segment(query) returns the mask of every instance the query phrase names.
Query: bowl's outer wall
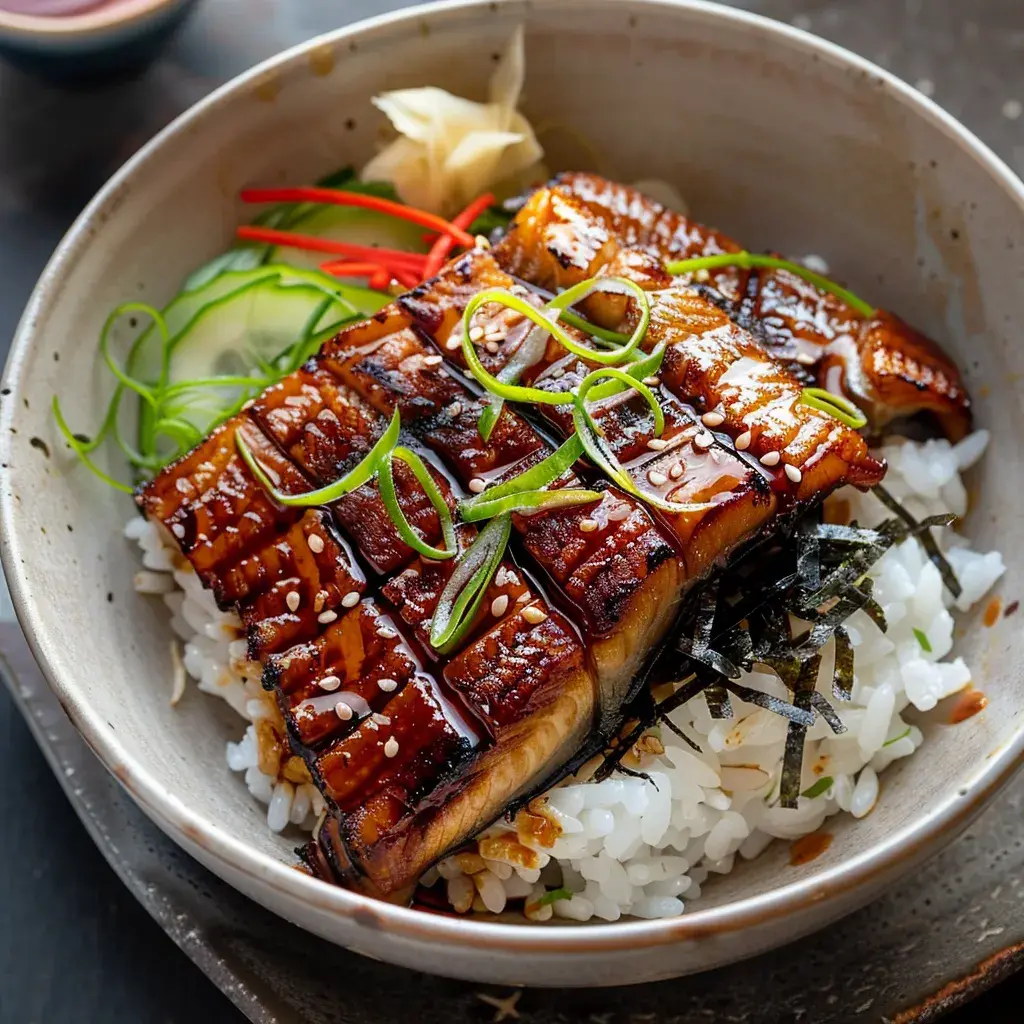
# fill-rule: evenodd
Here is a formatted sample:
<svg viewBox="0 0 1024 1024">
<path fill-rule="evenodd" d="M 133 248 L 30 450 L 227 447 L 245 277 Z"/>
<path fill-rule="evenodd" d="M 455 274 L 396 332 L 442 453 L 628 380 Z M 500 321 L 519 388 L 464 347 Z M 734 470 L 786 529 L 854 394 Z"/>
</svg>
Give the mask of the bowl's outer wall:
<svg viewBox="0 0 1024 1024">
<path fill-rule="evenodd" d="M 306 181 L 369 155 L 382 125 L 368 98 L 383 89 L 429 83 L 482 98 L 493 57 L 520 19 L 527 28 L 526 111 L 535 119 L 573 126 L 593 144 L 606 172 L 626 180 L 660 175 L 678 183 L 696 214 L 752 246 L 821 253 L 855 290 L 925 328 L 957 355 L 976 397 L 979 422 L 993 431 L 993 443 L 976 483 L 983 496 L 968 525 L 975 542 L 1005 551 L 1011 590 L 1024 560 L 1019 500 L 1022 411 L 1017 382 L 1024 365 L 1013 332 L 1024 311 L 1024 209 L 1019 192 L 941 116 L 922 110 L 906 91 L 796 34 L 735 12 L 651 3 L 551 0 L 543 5 L 475 5 L 419 12 L 311 46 L 219 95 L 152 145 L 72 231 L 29 306 L 7 374 L 13 392 L 3 398 L 5 560 L 24 626 L 63 703 L 95 749 L 159 824 L 214 871 L 284 916 L 332 940 L 381 958 L 446 974 L 494 981 L 589 985 L 640 981 L 705 968 L 775 945 L 850 910 L 953 833 L 1014 764 L 1020 748 L 1021 638 L 1008 618 L 992 629 L 966 629 L 960 647 L 990 699 L 988 712 L 953 730 L 933 715 L 923 750 L 885 775 L 882 800 L 869 819 L 834 823 L 838 839 L 814 865 L 795 871 L 781 848 L 768 851 L 756 871 L 740 871 L 711 886 L 701 910 L 676 921 L 537 932 L 414 916 L 321 886 L 285 868 L 295 841 L 269 835 L 239 781 L 223 769 L 224 738 L 239 732 L 228 711 L 194 692 L 174 711 L 169 706 L 169 635 L 162 606 L 131 594 L 135 554 L 118 530 L 131 505 L 72 462 L 50 418 L 50 397 L 58 391 L 74 428 L 92 429 L 110 392 L 108 375 L 98 367 L 94 341 L 108 309 L 127 298 L 163 303 L 189 269 L 224 248 L 243 211 L 234 197 L 242 184 Z M 555 131 L 544 137 L 553 167 L 593 166 L 573 135 Z M 516 957 L 496 957 L 495 950 L 515 947 Z"/>
</svg>

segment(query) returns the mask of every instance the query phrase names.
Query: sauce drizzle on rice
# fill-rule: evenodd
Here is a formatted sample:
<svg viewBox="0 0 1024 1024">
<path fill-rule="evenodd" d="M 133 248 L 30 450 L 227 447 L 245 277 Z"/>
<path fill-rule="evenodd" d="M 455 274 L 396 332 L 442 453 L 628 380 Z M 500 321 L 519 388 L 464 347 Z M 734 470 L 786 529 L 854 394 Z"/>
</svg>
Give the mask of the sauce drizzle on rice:
<svg viewBox="0 0 1024 1024">
<path fill-rule="evenodd" d="M 980 713 L 987 705 L 988 701 L 987 696 L 982 692 L 969 685 L 957 698 L 949 717 L 949 724 L 953 725 L 958 724 L 971 718 Z"/>
<path fill-rule="evenodd" d="M 832 834 L 818 831 L 801 837 L 791 844 L 789 861 L 791 866 L 802 866 L 814 860 L 820 856 L 831 846 L 833 839 Z"/>
</svg>

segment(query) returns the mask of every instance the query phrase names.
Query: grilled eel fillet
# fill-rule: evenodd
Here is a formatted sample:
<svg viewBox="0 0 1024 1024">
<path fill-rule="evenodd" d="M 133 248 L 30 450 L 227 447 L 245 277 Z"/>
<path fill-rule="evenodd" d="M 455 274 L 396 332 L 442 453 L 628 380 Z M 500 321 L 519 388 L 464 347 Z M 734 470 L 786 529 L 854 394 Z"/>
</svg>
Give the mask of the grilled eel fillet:
<svg viewBox="0 0 1024 1024">
<path fill-rule="evenodd" d="M 733 319 L 756 332 L 775 357 L 786 363 L 795 376 L 811 380 L 836 393 L 845 393 L 868 412 L 872 424 L 878 428 L 895 419 L 926 413 L 934 416 L 947 436 L 956 441 L 969 431 L 971 423 L 970 400 L 957 368 L 934 343 L 895 316 L 882 310 L 866 320 L 838 297 L 785 270 L 727 268 L 709 272 L 709 281 Z M 546 288 L 566 287 L 595 274 L 625 248 L 646 252 L 660 261 L 736 251 L 742 247 L 726 236 L 667 209 L 633 189 L 588 173 L 566 173 L 532 194 L 514 220 L 507 237 L 499 247 L 499 258 L 508 272 Z"/>
<path fill-rule="evenodd" d="M 339 478 L 370 450 L 397 405 L 403 420 L 403 442 L 422 452 L 450 504 L 467 495 L 471 479 L 498 480 L 520 473 L 552 451 L 551 441 L 507 407 L 486 444 L 476 430 L 483 401 L 442 358 L 457 359 L 450 334 L 472 292 L 488 284 L 513 284 L 489 255 L 475 251 L 455 261 L 436 279 L 328 342 L 317 357 L 277 384 L 138 492 L 137 501 L 148 517 L 162 524 L 223 607 L 236 606 L 247 629 L 250 656 L 264 665 L 264 686 L 274 691 L 296 748 L 331 809 L 303 856 L 316 875 L 392 899 L 404 899 L 425 867 L 493 820 L 509 802 L 568 760 L 594 728 L 612 725 L 639 659 L 665 632 L 681 593 L 738 544 L 773 525 L 774 517 L 847 481 L 867 486 L 883 473 L 857 436 L 829 419 L 804 455 L 804 484 L 782 483 L 747 453 L 732 450 L 735 417 L 703 448 L 693 414 L 702 404 L 679 398 L 670 383 L 659 389 L 670 425 L 669 447 L 658 452 L 646 446 L 645 417 L 625 399 L 609 399 L 599 411 L 602 424 L 637 475 L 664 463 L 668 497 L 708 503 L 704 512 L 657 518 L 642 502 L 608 485 L 591 505 L 514 518 L 518 544 L 504 562 L 460 651 L 441 657 L 428 646 L 429 620 L 453 563 L 421 560 L 398 538 L 373 481 L 325 508 L 301 509 L 278 506 L 251 475 L 235 449 L 239 432 L 281 489 L 296 494 Z M 713 359 L 683 354 L 687 344 L 711 354 L 743 333 L 706 302 L 700 312 L 724 323 L 679 337 L 680 365 L 701 388 L 724 390 Z M 403 512 L 431 543 L 440 540 L 437 515 L 402 463 L 395 463 L 396 487 Z M 493 365 L 525 335 L 510 328 Z M 827 419 L 801 406 L 801 425 Z M 558 379 L 557 359 L 533 370 Z M 459 544 L 470 543 L 474 528 L 461 526 Z M 353 714 L 344 720 L 335 709 L 341 700 Z M 576 481 L 570 471 L 555 486 Z"/>
</svg>

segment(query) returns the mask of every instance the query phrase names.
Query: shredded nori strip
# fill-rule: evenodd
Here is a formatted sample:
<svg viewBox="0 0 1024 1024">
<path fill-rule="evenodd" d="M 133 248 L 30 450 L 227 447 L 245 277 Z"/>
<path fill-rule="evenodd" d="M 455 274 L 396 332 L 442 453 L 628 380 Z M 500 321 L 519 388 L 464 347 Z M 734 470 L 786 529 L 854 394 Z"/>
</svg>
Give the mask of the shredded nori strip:
<svg viewBox="0 0 1024 1024">
<path fill-rule="evenodd" d="M 793 809 L 797 808 L 800 791 L 800 785 L 807 726 L 796 722 L 791 721 L 788 728 L 780 782 L 780 803 L 782 807 Z M 821 655 L 817 654 L 803 663 L 794 694 L 794 703 L 797 708 L 809 712 L 810 710 L 818 672 L 821 662 Z"/>
<path fill-rule="evenodd" d="M 657 719 L 658 723 L 665 726 L 679 738 L 689 745 L 695 752 L 700 753 L 702 748 L 692 739 L 664 713 L 659 713 Z"/>
<path fill-rule="evenodd" d="M 840 625 L 835 630 L 833 634 L 835 645 L 833 680 L 833 694 L 838 699 L 848 701 L 852 699 L 854 656 L 852 644 L 848 633 L 844 626 Z"/>
<path fill-rule="evenodd" d="M 928 531 L 949 524 L 955 517 L 943 515 L 917 520 L 885 492 L 875 492 L 896 515 L 875 528 L 821 523 L 820 512 L 806 516 L 786 533 L 756 545 L 702 588 L 699 597 L 683 604 L 671 639 L 649 659 L 631 689 L 629 703 L 620 721 L 635 719 L 637 724 L 617 740 L 607 736 L 587 748 L 586 760 L 603 750 L 606 756 L 594 776 L 599 781 L 617 770 L 633 776 L 646 776 L 620 764 L 648 727 L 661 722 L 698 753 L 701 749 L 668 715 L 703 693 L 710 714 L 716 721 L 734 717 L 731 696 L 783 716 L 789 721 L 778 795 L 783 808 L 797 807 L 806 731 L 820 715 L 836 735 L 847 729 L 827 697 L 815 690 L 825 644 L 833 640 L 832 695 L 841 702 L 851 700 L 854 680 L 854 651 L 845 622 L 855 611 L 864 611 L 884 633 L 887 627 L 883 610 L 873 596 L 873 581 L 867 572 L 891 546 L 918 535 L 952 593 L 959 593 L 959 585 Z M 759 665 L 775 672 L 794 698 L 789 702 L 739 682 L 741 672 Z M 660 680 L 683 680 L 669 697 L 656 703 L 649 687 Z M 809 624 L 793 636 L 793 619 Z"/>
<path fill-rule="evenodd" d="M 931 521 L 942 519 L 942 523 L 934 522 L 934 525 L 947 525 L 952 520 L 948 517 L 929 517 L 919 523 L 882 485 L 878 484 L 872 489 L 872 493 L 909 527 L 912 534 L 917 535 L 933 563 L 938 568 L 944 584 L 954 598 L 959 598 L 962 590 L 954 571 L 939 549 L 937 543 L 930 532 Z"/>
<path fill-rule="evenodd" d="M 771 711 L 796 723 L 808 726 L 812 725 L 814 721 L 814 714 L 770 694 L 731 681 L 727 681 L 722 685 L 739 699 Z"/>
<path fill-rule="evenodd" d="M 847 728 L 838 714 L 824 695 L 816 691 L 811 694 L 811 704 L 814 709 L 826 722 L 834 734 L 841 734 L 846 732 Z"/>
<path fill-rule="evenodd" d="M 733 709 L 729 695 L 721 680 L 709 684 L 705 687 L 704 696 L 712 719 L 733 719 Z"/>
</svg>

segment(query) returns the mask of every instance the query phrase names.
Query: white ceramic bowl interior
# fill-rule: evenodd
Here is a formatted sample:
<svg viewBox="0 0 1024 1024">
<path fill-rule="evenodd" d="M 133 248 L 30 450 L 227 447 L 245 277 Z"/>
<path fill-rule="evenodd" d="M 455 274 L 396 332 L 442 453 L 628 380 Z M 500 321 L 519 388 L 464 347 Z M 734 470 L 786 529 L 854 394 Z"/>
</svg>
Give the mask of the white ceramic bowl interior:
<svg viewBox="0 0 1024 1024">
<path fill-rule="evenodd" d="M 878 808 L 862 822 L 835 819 L 831 849 L 808 866 L 791 868 L 784 845 L 709 887 L 697 910 L 676 920 L 539 928 L 418 914 L 325 886 L 292 869 L 295 836 L 273 837 L 242 784 L 224 766 L 224 743 L 242 730 L 227 708 L 192 689 L 176 710 L 169 707 L 169 633 L 162 605 L 131 593 L 137 554 L 119 531 L 133 508 L 71 460 L 50 419 L 50 397 L 59 391 L 75 429 L 94 429 L 111 387 L 95 355 L 98 331 L 109 309 L 128 298 L 163 303 L 188 271 L 226 246 L 244 213 L 235 196 L 248 183 L 302 183 L 371 154 L 383 121 L 368 102 L 380 90 L 431 83 L 481 97 L 494 59 L 518 22 L 527 30 L 526 112 L 535 120 L 570 126 L 593 143 L 604 171 L 624 180 L 660 176 L 678 184 L 697 217 L 756 247 L 821 253 L 855 290 L 926 329 L 957 355 L 977 399 L 978 420 L 993 431 L 993 445 L 979 473 L 969 531 L 978 544 L 1004 550 L 1010 596 L 1024 568 L 1019 445 L 1024 423 L 1017 381 L 1024 368 L 1018 334 L 1024 319 L 1024 198 L 1019 182 L 983 147 L 929 102 L 877 69 L 809 36 L 744 13 L 697 3 L 548 0 L 543 4 L 470 2 L 416 9 L 322 38 L 272 60 L 202 102 L 141 151 L 104 189 L 63 241 L 30 301 L 8 367 L 2 406 L 4 562 L 24 628 L 59 698 L 96 752 L 161 827 L 219 875 L 289 919 L 329 939 L 383 959 L 449 975 L 512 983 L 593 985 L 642 981 L 706 968 L 777 944 L 849 911 L 955 834 L 1017 765 L 1021 754 L 1024 642 L 1013 618 L 988 629 L 966 620 L 959 646 L 989 698 L 988 712 L 954 728 L 930 715 L 923 750 L 886 772 Z M 593 165 L 574 134 L 556 131 L 543 137 L 553 168 Z"/>
</svg>

